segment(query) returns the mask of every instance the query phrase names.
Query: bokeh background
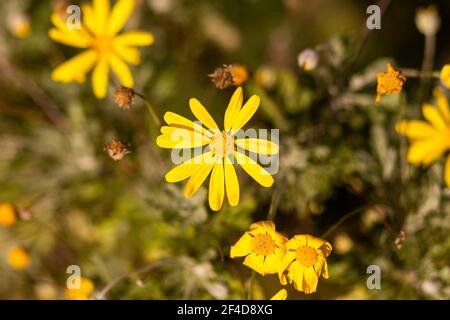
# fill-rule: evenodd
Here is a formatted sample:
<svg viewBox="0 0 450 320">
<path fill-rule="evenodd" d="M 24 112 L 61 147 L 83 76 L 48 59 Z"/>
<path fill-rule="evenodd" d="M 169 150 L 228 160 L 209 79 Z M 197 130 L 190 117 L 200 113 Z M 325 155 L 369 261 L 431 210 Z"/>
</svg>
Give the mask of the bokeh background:
<svg viewBox="0 0 450 320">
<path fill-rule="evenodd" d="M 296 234 L 322 235 L 350 212 L 359 211 L 334 228 L 326 238 L 334 247 L 328 260 L 331 279 L 320 282 L 317 293 L 308 296 L 288 288 L 290 299 L 450 299 L 450 192 L 443 182 L 443 160 L 426 169 L 413 168 L 405 162 L 406 144 L 393 129 L 396 121 L 403 117 L 419 117 L 421 103 L 432 100 L 431 89 L 441 84 L 435 79 L 424 88 L 419 79 L 408 79 L 403 94 L 383 97 L 381 105 L 375 105 L 376 88 L 375 73 L 384 71 L 388 61 L 400 68 L 421 69 L 424 38 L 413 23 L 417 7 L 436 3 L 442 23 L 436 42 L 435 71 L 450 61 L 450 5 L 448 1 L 380 1 L 387 6 L 381 29 L 370 32 L 365 28 L 366 9 L 373 1 L 347 0 L 229 0 L 225 1 L 189 0 L 141 0 L 126 28 L 150 31 L 156 36 L 154 45 L 141 49 L 142 65 L 132 68 L 137 90 L 151 101 L 160 117 L 169 110 L 191 118 L 188 108 L 188 98 L 197 97 L 216 119 L 221 119 L 233 89 L 217 90 L 207 76 L 216 68 L 233 62 L 247 66 L 250 77 L 244 85 L 245 96 L 260 94 L 261 107 L 248 126 L 281 129 L 280 168 L 272 188 L 265 189 L 252 182 L 244 172 L 238 171 L 242 194 L 240 205 L 213 213 L 208 206 L 205 186 L 189 201 L 182 196 L 183 184 L 167 184 L 163 175 L 171 166 L 170 153 L 155 146 L 157 130 L 140 99 L 128 111 L 115 106 L 112 85 L 105 100 L 95 99 L 89 79 L 85 84 L 62 84 L 51 81 L 50 72 L 59 64 L 80 51 L 52 42 L 48 36 L 51 13 L 62 1 L 3 0 L 0 9 L 0 202 L 14 204 L 19 221 L 10 227 L 0 226 L 0 299 L 65 299 L 66 267 L 77 264 L 95 286 L 94 298 L 110 283 L 111 289 L 99 297 L 121 299 L 268 299 L 281 288 L 276 276 L 254 276 L 239 260 L 229 259 L 229 248 L 253 222 L 265 219 L 272 205 L 278 230 L 290 237 Z M 111 139 L 120 139 L 130 144 L 132 153 L 116 163 L 103 149 Z M 321 56 L 318 67 L 310 72 L 302 71 L 296 57 L 304 48 L 316 48 Z M 19 271 L 8 264 L 7 253 L 13 246 L 20 246 L 31 256 L 31 265 Z M 382 268 L 381 290 L 368 290 L 366 268 L 374 263 Z M 29 34 L 16 29 L 26 20 L 30 27 Z M 128 274 L 143 267 L 146 272 Z"/>
</svg>

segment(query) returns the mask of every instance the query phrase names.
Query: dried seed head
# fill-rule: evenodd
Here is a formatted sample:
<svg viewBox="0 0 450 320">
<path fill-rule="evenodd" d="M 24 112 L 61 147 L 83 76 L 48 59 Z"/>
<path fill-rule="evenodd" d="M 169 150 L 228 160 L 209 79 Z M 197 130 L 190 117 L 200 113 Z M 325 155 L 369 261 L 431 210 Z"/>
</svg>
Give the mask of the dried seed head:
<svg viewBox="0 0 450 320">
<path fill-rule="evenodd" d="M 129 146 L 129 145 L 125 143 L 118 140 L 114 139 L 107 144 L 105 149 L 110 157 L 111 158 L 116 161 L 123 160 L 124 156 L 130 153 Z"/>
<path fill-rule="evenodd" d="M 400 231 L 395 240 L 394 244 L 399 251 L 401 249 L 406 238 L 406 234 L 404 230 L 400 230 Z"/>
<path fill-rule="evenodd" d="M 130 88 L 122 86 L 121 87 L 117 89 L 114 93 L 114 95 L 115 101 L 118 106 L 123 109 L 128 109 L 132 106 L 134 99 L 135 95 L 135 91 L 131 88 Z"/>
<path fill-rule="evenodd" d="M 229 87 L 232 85 L 239 86 L 243 84 L 248 78 L 248 72 L 246 68 L 242 65 L 235 64 L 237 65 L 224 65 L 220 68 L 216 68 L 214 72 L 208 76 L 218 89 L 224 89 Z"/>
</svg>

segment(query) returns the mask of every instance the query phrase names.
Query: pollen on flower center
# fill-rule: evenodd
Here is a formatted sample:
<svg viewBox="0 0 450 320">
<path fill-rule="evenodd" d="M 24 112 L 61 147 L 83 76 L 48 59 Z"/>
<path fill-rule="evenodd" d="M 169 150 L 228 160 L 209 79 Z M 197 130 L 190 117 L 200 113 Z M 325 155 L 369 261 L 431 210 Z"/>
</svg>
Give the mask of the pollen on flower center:
<svg viewBox="0 0 450 320">
<path fill-rule="evenodd" d="M 211 150 L 213 154 L 219 156 L 219 157 L 223 157 L 232 153 L 234 149 L 234 141 L 233 137 L 226 132 L 225 130 L 214 135 L 211 140 L 210 145 Z"/>
<path fill-rule="evenodd" d="M 307 246 L 304 246 L 297 249 L 296 260 L 301 264 L 305 266 L 313 266 L 318 260 L 318 255 L 315 249 L 312 248 Z"/>
<path fill-rule="evenodd" d="M 271 254 L 275 249 L 275 243 L 272 238 L 269 234 L 258 234 L 260 235 L 256 235 L 253 239 L 252 245 L 253 249 L 257 255 L 267 256 Z"/>
<path fill-rule="evenodd" d="M 105 35 L 101 35 L 103 36 L 98 36 L 94 41 L 94 47 L 100 54 L 104 54 L 112 51 L 113 47 L 113 39 L 111 36 Z"/>
</svg>

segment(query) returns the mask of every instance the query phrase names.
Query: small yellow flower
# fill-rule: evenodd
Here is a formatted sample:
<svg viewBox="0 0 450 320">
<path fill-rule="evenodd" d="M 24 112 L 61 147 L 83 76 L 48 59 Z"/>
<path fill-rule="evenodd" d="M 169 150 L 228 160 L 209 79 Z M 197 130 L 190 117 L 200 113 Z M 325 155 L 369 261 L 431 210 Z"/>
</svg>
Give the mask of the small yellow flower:
<svg viewBox="0 0 450 320">
<path fill-rule="evenodd" d="M 448 88 L 450 88 L 450 64 L 446 64 L 442 69 L 440 75 L 441 82 Z"/>
<path fill-rule="evenodd" d="M 324 240 L 308 235 L 297 235 L 290 239 L 286 244 L 286 255 L 285 255 L 278 273 L 281 284 L 294 283 L 294 288 L 299 291 L 302 291 L 308 294 L 316 292 L 319 277 L 322 275 L 325 280 L 329 277 L 326 259 L 331 252 L 332 248 L 330 244 Z"/>
<path fill-rule="evenodd" d="M 216 68 L 213 73 L 209 75 L 210 78 L 217 88 L 222 89 L 228 88 L 230 85 L 238 86 L 242 85 L 248 78 L 248 72 L 245 66 L 237 64 L 232 65 L 225 65 L 219 68 Z"/>
<path fill-rule="evenodd" d="M 403 76 L 400 70 L 397 70 L 390 64 L 387 65 L 387 70 L 385 73 L 381 73 L 377 74 L 377 81 L 378 83 L 377 88 L 377 92 L 376 103 L 380 102 L 381 95 L 389 95 L 393 93 L 399 93 L 401 92 L 406 81 L 406 77 Z"/>
<path fill-rule="evenodd" d="M 82 277 L 80 280 L 80 288 L 78 289 L 65 289 L 65 293 L 67 298 L 71 300 L 89 300 L 94 290 L 94 286 L 93 282 L 89 279 Z"/>
<path fill-rule="evenodd" d="M 427 166 L 443 155 L 446 151 L 450 150 L 450 112 L 449 103 L 441 91 L 437 89 L 434 93 L 437 100 L 437 107 L 429 104 L 425 104 L 422 109 L 423 115 L 427 121 L 417 120 L 405 120 L 401 121 L 396 124 L 396 131 L 400 134 L 410 139 L 410 145 L 407 156 L 407 160 L 412 164 L 418 166 L 422 165 Z M 447 158 L 445 168 L 445 181 L 448 187 L 450 187 L 450 154 Z"/>
<path fill-rule="evenodd" d="M 109 0 L 94 0 L 93 5 L 85 4 L 82 8 L 83 23 L 81 29 L 70 29 L 58 12 L 54 12 L 51 19 L 55 28 L 49 29 L 49 35 L 53 40 L 69 46 L 80 48 L 86 50 L 56 68 L 52 73 L 52 79 L 59 82 L 67 83 L 75 81 L 84 82 L 87 73 L 93 68 L 92 81 L 94 93 L 98 98 L 106 97 L 110 68 L 123 86 L 132 88 L 134 84 L 134 79 L 127 64 L 138 65 L 140 61 L 140 54 L 135 46 L 150 46 L 154 40 L 152 33 L 137 31 L 130 31 L 122 34 L 118 34 L 124 26 L 132 12 L 135 4 L 135 0 L 118 0 L 111 11 Z"/>
<path fill-rule="evenodd" d="M 1 203 L 0 206 L 0 225 L 6 226 L 10 226 L 16 223 L 16 214 L 14 206 L 8 203 Z"/>
<path fill-rule="evenodd" d="M 281 263 L 286 251 L 285 246 L 287 239 L 281 234 L 275 231 L 275 224 L 271 221 L 261 221 L 251 225 L 249 231 L 245 232 L 243 236 L 231 247 L 230 254 L 230 258 L 241 257 L 245 257 L 243 264 L 254 270 L 262 275 L 270 274 L 274 274 L 278 272 Z"/>
<path fill-rule="evenodd" d="M 286 300 L 287 298 L 287 293 L 286 289 L 281 289 L 280 291 L 273 296 L 270 300 Z"/>
<path fill-rule="evenodd" d="M 243 99 L 243 91 L 240 86 L 234 93 L 225 112 L 224 126 L 226 130 L 221 130 L 203 105 L 196 99 L 190 99 L 189 104 L 192 112 L 200 122 L 194 122 L 172 112 L 166 112 L 164 119 L 168 125 L 161 128 L 161 134 L 156 141 L 157 145 L 163 148 L 176 149 L 189 149 L 207 146 L 203 153 L 199 154 L 175 167 L 167 173 L 165 177 L 166 181 L 172 183 L 189 179 L 186 184 L 184 194 L 187 198 L 192 197 L 212 171 L 209 186 L 209 204 L 212 210 L 217 211 L 221 209 L 226 191 L 229 204 L 234 207 L 238 204 L 240 191 L 238 179 L 232 160 L 238 164 L 256 181 L 264 187 L 270 187 L 275 181 L 268 171 L 259 165 L 255 160 L 243 153 L 244 149 L 255 154 L 272 155 L 278 153 L 278 145 L 266 139 L 254 138 L 240 138 L 236 136 L 244 125 L 248 122 L 257 110 L 260 100 L 259 96 L 253 95 L 242 107 Z"/>
<path fill-rule="evenodd" d="M 30 264 L 31 262 L 31 258 L 27 252 L 23 249 L 17 246 L 13 248 L 8 252 L 7 261 L 10 266 L 15 269 L 20 270 L 26 269 Z"/>
</svg>

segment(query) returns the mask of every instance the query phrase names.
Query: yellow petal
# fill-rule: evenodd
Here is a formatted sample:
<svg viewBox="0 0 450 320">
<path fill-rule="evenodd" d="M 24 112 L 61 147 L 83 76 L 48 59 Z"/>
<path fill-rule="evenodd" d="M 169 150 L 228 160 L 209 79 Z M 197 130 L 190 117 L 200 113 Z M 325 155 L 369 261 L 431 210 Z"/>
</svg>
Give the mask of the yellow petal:
<svg viewBox="0 0 450 320">
<path fill-rule="evenodd" d="M 294 283 L 294 288 L 299 291 L 305 291 L 305 284 L 306 284 L 304 280 L 305 270 L 306 268 L 302 266 L 296 261 L 294 261 L 289 268 L 288 275 L 288 279 L 292 282 Z"/>
<path fill-rule="evenodd" d="M 286 300 L 287 298 L 287 293 L 286 289 L 282 289 L 274 295 L 270 300 Z"/>
<path fill-rule="evenodd" d="M 237 175 L 233 165 L 230 159 L 229 159 L 227 155 L 225 158 L 224 167 L 225 180 L 226 192 L 228 200 L 230 206 L 235 206 L 239 203 L 240 191 L 239 183 Z"/>
<path fill-rule="evenodd" d="M 282 260 L 284 256 L 284 253 L 282 249 L 278 248 L 277 247 L 273 253 L 265 257 L 264 264 L 264 270 L 265 274 L 274 274 L 278 273 L 279 270 L 282 265 Z"/>
<path fill-rule="evenodd" d="M 127 47 L 114 45 L 114 49 L 115 53 L 127 63 L 132 65 L 136 65 L 140 64 L 141 60 L 140 53 L 138 49 L 130 47 Z"/>
<path fill-rule="evenodd" d="M 322 275 L 324 279 L 328 279 L 329 277 L 328 267 L 327 264 L 326 259 L 323 266 Z"/>
<path fill-rule="evenodd" d="M 238 87 L 233 94 L 231 98 L 225 113 L 224 124 L 225 130 L 227 130 L 231 129 L 233 121 L 237 116 L 238 115 L 242 105 L 243 101 L 243 92 L 242 87 Z"/>
<path fill-rule="evenodd" d="M 166 123 L 172 126 L 177 126 L 186 127 L 184 128 L 195 130 L 210 138 L 213 135 L 200 125 L 186 118 L 172 112 L 166 112 L 164 116 L 164 121 L 165 119 Z"/>
<path fill-rule="evenodd" d="M 252 269 L 260 274 L 264 276 L 265 275 L 264 266 L 264 259 L 265 257 L 261 255 L 257 255 L 254 253 L 250 253 L 252 254 L 247 255 L 243 263 L 246 266 Z"/>
<path fill-rule="evenodd" d="M 251 224 L 250 229 L 250 233 L 254 235 L 264 233 L 271 233 L 275 231 L 275 224 L 272 222 L 274 221 L 266 220 L 265 221 L 261 221 Z"/>
<path fill-rule="evenodd" d="M 253 179 L 261 185 L 265 187 L 271 187 L 274 182 L 273 178 L 268 172 L 252 159 L 245 155 L 238 152 L 234 152 L 234 155 L 237 162 Z"/>
<path fill-rule="evenodd" d="M 424 117 L 431 123 L 433 127 L 440 131 L 444 132 L 446 131 L 448 127 L 445 121 L 440 113 L 438 109 L 431 105 L 427 104 L 425 104 L 422 109 Z"/>
<path fill-rule="evenodd" d="M 107 58 L 102 58 L 97 64 L 93 72 L 92 78 L 93 90 L 96 97 L 101 99 L 105 97 L 106 95 L 108 83 L 109 75 L 109 70 Z"/>
<path fill-rule="evenodd" d="M 447 158 L 445 166 L 445 181 L 447 185 L 448 188 L 450 188 L 450 154 Z"/>
<path fill-rule="evenodd" d="M 100 34 L 99 26 L 97 25 L 95 16 L 94 11 L 91 5 L 87 4 L 83 4 L 82 7 L 82 16 L 83 24 L 91 33 L 95 35 Z"/>
<path fill-rule="evenodd" d="M 287 293 L 286 289 L 282 289 L 274 295 L 270 300 L 286 300 L 287 298 Z"/>
<path fill-rule="evenodd" d="M 107 33 L 111 35 L 117 34 L 124 26 L 131 14 L 134 8 L 135 2 L 134 0 L 119 0 L 114 6 L 109 17 L 107 29 Z"/>
<path fill-rule="evenodd" d="M 260 102 L 260 100 L 259 96 L 255 95 L 253 95 L 244 105 L 242 108 L 234 118 L 232 121 L 232 127 L 234 131 L 237 131 L 243 127 L 251 118 L 257 110 Z"/>
<path fill-rule="evenodd" d="M 199 188 L 205 180 L 213 168 L 214 164 L 214 160 L 211 156 L 211 152 L 205 154 L 205 163 L 204 165 L 200 165 L 196 172 L 191 176 L 186 184 L 184 192 L 185 197 L 191 197 Z"/>
<path fill-rule="evenodd" d="M 114 41 L 117 46 L 126 46 L 124 47 L 133 46 L 148 46 L 150 45 L 154 42 L 154 38 L 152 34 L 148 32 L 140 31 L 130 31 L 124 33 L 117 36 L 116 36 Z"/>
<path fill-rule="evenodd" d="M 215 164 L 211 175 L 209 187 L 209 205 L 213 211 L 219 211 L 222 206 L 224 198 L 224 172 L 223 163 L 219 162 Z"/>
<path fill-rule="evenodd" d="M 304 270 L 304 278 L 305 282 L 304 291 L 306 294 L 310 294 L 316 292 L 318 282 L 318 278 L 313 268 L 311 267 L 306 267 Z"/>
<path fill-rule="evenodd" d="M 268 140 L 256 138 L 245 138 L 243 139 L 236 139 L 235 142 L 236 145 L 244 149 L 254 153 L 268 155 L 276 154 L 280 151 L 278 145 Z"/>
<path fill-rule="evenodd" d="M 436 88 L 433 92 L 435 97 L 437 98 L 437 103 L 440 111 L 443 117 L 447 124 L 450 124 L 450 109 L 448 101 L 442 92 L 439 88 Z M 449 66 L 449 73 L 450 71 L 450 64 Z"/>
<path fill-rule="evenodd" d="M 252 249 L 252 241 L 253 237 L 248 233 L 247 232 L 231 247 L 230 252 L 230 257 L 232 258 L 245 256 L 251 253 Z"/>
<path fill-rule="evenodd" d="M 413 120 L 409 121 L 401 121 L 396 124 L 395 128 L 398 133 L 412 139 L 430 138 L 435 136 L 440 133 L 433 127 L 426 122 L 417 120 Z"/>
<path fill-rule="evenodd" d="M 83 82 L 85 78 L 87 72 L 92 68 L 94 64 L 97 59 L 97 53 L 93 50 L 87 50 L 77 55 L 59 66 L 52 72 L 51 76 L 53 80 L 61 82 L 66 83 L 73 81 Z"/>
<path fill-rule="evenodd" d="M 129 68 L 117 55 L 113 54 L 110 57 L 110 62 L 112 71 L 113 71 L 119 80 L 119 81 L 123 86 L 131 88 L 134 87 L 134 81 L 133 77 Z"/>
<path fill-rule="evenodd" d="M 104 33 L 106 29 L 107 20 L 109 15 L 110 5 L 109 0 L 94 0 L 93 3 L 93 10 L 95 18 L 95 22 L 99 28 L 97 29 L 100 33 Z"/>
<path fill-rule="evenodd" d="M 196 99 L 192 97 L 189 101 L 189 103 L 191 111 L 194 115 L 202 124 L 208 128 L 214 129 L 218 129 L 218 127 L 216 123 L 212 117 L 208 112 L 204 106 Z"/>
</svg>

